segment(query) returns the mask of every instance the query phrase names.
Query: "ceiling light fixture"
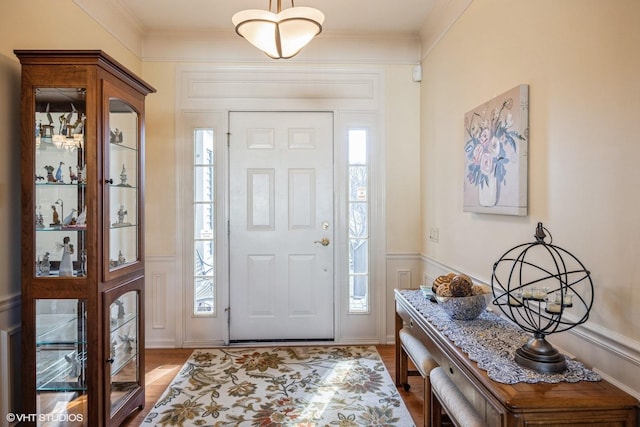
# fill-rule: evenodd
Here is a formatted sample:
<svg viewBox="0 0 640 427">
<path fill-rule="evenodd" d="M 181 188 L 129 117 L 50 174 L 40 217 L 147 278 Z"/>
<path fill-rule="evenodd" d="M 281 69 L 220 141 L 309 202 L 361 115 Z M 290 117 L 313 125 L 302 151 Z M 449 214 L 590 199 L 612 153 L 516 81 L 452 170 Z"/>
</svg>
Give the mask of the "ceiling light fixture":
<svg viewBox="0 0 640 427">
<path fill-rule="evenodd" d="M 275 14 L 271 12 L 272 0 L 269 0 L 269 10 L 261 10 L 257 9 L 245 10 L 237 13 L 231 18 L 237 33 L 273 59 L 288 59 L 294 56 L 316 36 L 322 31 L 322 25 L 324 21 L 324 14 L 319 10 L 308 7 L 295 7 L 293 0 L 291 0 L 291 8 L 282 10 L 281 5 L 282 0 L 277 0 L 277 9 Z"/>
</svg>

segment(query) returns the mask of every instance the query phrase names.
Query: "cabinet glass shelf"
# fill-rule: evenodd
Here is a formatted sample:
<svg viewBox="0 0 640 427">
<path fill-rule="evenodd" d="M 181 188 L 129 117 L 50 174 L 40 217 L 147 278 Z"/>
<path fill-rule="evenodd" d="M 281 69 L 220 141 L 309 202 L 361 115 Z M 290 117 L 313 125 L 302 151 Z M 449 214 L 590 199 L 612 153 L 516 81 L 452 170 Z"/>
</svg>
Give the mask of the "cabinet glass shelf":
<svg viewBox="0 0 640 427">
<path fill-rule="evenodd" d="M 126 395 L 139 384 L 140 374 L 139 344 L 137 335 L 138 327 L 138 309 L 139 295 L 137 291 L 129 291 L 118 297 L 110 306 L 111 366 L 111 408 L 113 412 L 124 402 Z"/>
<path fill-rule="evenodd" d="M 86 391 L 86 377 L 85 373 L 87 356 L 86 349 L 87 344 L 85 311 L 87 306 L 84 300 L 68 299 L 41 299 L 36 301 L 36 374 L 36 391 L 41 392 L 67 392 L 71 391 L 82 392 Z"/>
</svg>

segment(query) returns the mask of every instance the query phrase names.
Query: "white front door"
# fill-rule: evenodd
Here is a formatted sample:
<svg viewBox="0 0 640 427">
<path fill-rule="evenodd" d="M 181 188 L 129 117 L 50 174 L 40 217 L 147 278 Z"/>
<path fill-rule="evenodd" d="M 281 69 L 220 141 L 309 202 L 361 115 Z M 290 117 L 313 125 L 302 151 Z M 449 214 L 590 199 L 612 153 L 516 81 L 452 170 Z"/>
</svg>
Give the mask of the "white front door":
<svg viewBox="0 0 640 427">
<path fill-rule="evenodd" d="M 333 239 L 334 235 L 333 166 L 333 114 L 329 112 L 230 112 L 229 164 L 230 204 L 229 210 L 230 288 L 230 341 L 271 340 L 330 339 L 334 337 Z"/>
</svg>

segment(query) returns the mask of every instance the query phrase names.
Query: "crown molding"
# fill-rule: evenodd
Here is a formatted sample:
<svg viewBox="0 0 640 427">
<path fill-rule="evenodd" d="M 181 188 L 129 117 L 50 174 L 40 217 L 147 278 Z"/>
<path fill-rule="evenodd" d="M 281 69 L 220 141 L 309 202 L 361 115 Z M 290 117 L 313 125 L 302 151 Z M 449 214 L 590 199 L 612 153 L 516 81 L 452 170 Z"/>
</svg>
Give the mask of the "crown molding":
<svg viewBox="0 0 640 427">
<path fill-rule="evenodd" d="M 232 31 L 190 32 L 178 32 L 170 30 L 149 31 L 127 10 L 117 1 L 72 0 L 75 4 L 136 56 L 143 61 L 165 61 L 186 62 L 190 61 L 241 62 L 256 62 L 260 63 L 273 62 Z M 369 33 L 323 32 L 297 56 L 288 61 L 307 63 L 317 62 L 335 63 L 414 64 L 421 62 L 464 12 L 473 0 L 437 0 L 420 33 Z"/>
<path fill-rule="evenodd" d="M 73 0 L 74 3 L 101 26 L 135 55 L 139 58 L 142 58 L 142 43 L 144 31 L 140 22 L 133 17 L 133 15 L 120 6 L 118 2 L 109 2 L 86 0 Z"/>
<path fill-rule="evenodd" d="M 417 34 L 387 34 L 343 33 L 323 33 L 317 37 L 294 58 L 279 62 L 306 63 L 328 63 L 417 64 L 420 56 L 420 41 Z M 207 32 L 186 32 L 155 31 L 144 34 L 142 60 L 153 62 L 157 61 L 190 62 L 251 63 L 272 63 L 275 62 L 232 31 L 226 32 L 215 31 Z"/>
<path fill-rule="evenodd" d="M 420 62 L 422 62 L 462 15 L 472 2 L 474 0 L 437 0 L 435 5 L 428 15 L 427 19 L 422 26 L 420 32 L 420 36 L 422 48 Z"/>
</svg>

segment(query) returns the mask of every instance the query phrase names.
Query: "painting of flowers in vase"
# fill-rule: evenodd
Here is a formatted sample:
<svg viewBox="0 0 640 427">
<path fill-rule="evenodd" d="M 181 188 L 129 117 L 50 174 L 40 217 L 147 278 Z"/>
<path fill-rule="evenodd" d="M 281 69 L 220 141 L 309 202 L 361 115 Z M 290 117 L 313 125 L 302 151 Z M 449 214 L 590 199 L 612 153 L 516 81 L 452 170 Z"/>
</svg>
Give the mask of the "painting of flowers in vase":
<svg viewBox="0 0 640 427">
<path fill-rule="evenodd" d="M 528 85 L 519 85 L 467 113 L 464 118 L 465 144 L 464 211 L 471 212 L 527 216 L 527 168 L 528 146 Z"/>
</svg>

